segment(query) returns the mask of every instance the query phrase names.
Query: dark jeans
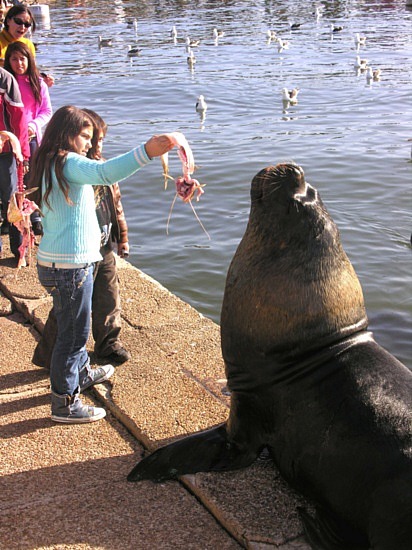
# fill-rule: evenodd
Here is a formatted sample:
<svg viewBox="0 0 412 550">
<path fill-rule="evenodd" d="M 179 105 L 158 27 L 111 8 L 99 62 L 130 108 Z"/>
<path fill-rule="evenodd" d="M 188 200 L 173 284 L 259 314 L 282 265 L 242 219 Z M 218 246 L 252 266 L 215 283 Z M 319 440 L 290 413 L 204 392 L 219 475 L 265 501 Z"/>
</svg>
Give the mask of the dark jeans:
<svg viewBox="0 0 412 550">
<path fill-rule="evenodd" d="M 121 328 L 121 317 L 119 284 L 115 257 L 113 251 L 103 250 L 103 260 L 95 264 L 92 300 L 92 331 L 95 342 L 95 351 L 97 355 L 102 356 L 108 355 L 121 346 L 119 335 Z M 34 364 L 49 369 L 54 345 L 56 339 L 57 329 L 56 319 L 52 308 L 47 320 L 40 340 L 35 349 L 32 360 Z"/>
<path fill-rule="evenodd" d="M 7 211 L 9 202 L 12 195 L 17 189 L 17 171 L 16 162 L 13 152 L 8 153 L 0 153 L 0 188 L 1 216 L 5 221 L 7 218 Z M 10 224 L 9 231 L 10 249 L 15 256 L 19 256 L 19 252 L 18 249 L 22 242 L 22 236 L 19 230 L 12 224 Z"/>
<path fill-rule="evenodd" d="M 30 167 L 31 165 L 31 159 L 32 159 L 35 152 L 38 148 L 38 145 L 37 136 L 36 136 L 29 140 L 30 154 Z M 30 219 L 32 224 L 36 223 L 41 222 L 41 219 L 40 212 L 37 210 L 31 214 Z M 27 188 L 30 177 L 30 172 L 25 175 L 24 180 Z"/>
</svg>

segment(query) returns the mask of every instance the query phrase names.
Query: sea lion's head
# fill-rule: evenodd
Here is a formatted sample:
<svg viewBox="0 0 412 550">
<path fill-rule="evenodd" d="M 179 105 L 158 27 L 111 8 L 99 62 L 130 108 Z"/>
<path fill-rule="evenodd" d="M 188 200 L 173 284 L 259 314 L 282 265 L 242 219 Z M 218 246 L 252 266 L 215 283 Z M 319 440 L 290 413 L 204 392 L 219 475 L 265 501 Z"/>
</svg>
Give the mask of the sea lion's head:
<svg viewBox="0 0 412 550">
<path fill-rule="evenodd" d="M 303 169 L 294 162 L 288 162 L 284 163 L 280 163 L 275 166 L 270 166 L 262 170 L 253 178 L 251 192 L 252 204 L 256 201 L 268 198 L 274 193 L 280 194 L 284 194 L 285 198 L 292 198 L 296 195 L 305 194 L 307 186 Z"/>
<path fill-rule="evenodd" d="M 225 361 L 233 364 L 240 361 L 233 359 L 234 349 L 240 357 L 258 348 L 266 357 L 275 353 L 280 360 L 297 356 L 315 348 L 336 341 L 365 328 L 367 323 L 362 290 L 355 272 L 342 246 L 338 229 L 322 202 L 317 190 L 306 181 L 303 169 L 293 161 L 263 168 L 252 180 L 250 217 L 246 231 L 233 259 L 227 276 L 221 321 Z"/>
<path fill-rule="evenodd" d="M 340 247 L 339 233 L 337 228 L 323 204 L 316 189 L 306 181 L 303 169 L 296 162 L 291 161 L 264 168 L 253 178 L 251 188 L 251 206 L 249 227 L 253 227 L 255 231 L 260 231 L 265 241 L 270 240 L 271 246 L 284 248 L 293 243 L 294 255 L 300 247 L 304 250 L 313 246 Z"/>
</svg>

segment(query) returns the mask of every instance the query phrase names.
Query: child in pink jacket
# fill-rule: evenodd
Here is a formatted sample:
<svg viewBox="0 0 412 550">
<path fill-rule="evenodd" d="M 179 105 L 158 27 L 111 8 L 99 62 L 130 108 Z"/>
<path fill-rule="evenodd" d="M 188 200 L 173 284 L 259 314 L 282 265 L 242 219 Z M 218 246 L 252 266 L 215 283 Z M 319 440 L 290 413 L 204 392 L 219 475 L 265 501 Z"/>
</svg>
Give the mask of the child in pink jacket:
<svg viewBox="0 0 412 550">
<path fill-rule="evenodd" d="M 19 87 L 28 125 L 28 134 L 30 147 L 31 157 L 41 142 L 43 128 L 48 122 L 52 115 L 52 109 L 48 87 L 40 75 L 33 56 L 27 45 L 20 41 L 12 42 L 7 48 L 4 63 L 4 68 L 16 78 Z M 34 234 L 42 234 L 42 229 L 39 212 L 34 212 L 31 217 Z"/>
</svg>

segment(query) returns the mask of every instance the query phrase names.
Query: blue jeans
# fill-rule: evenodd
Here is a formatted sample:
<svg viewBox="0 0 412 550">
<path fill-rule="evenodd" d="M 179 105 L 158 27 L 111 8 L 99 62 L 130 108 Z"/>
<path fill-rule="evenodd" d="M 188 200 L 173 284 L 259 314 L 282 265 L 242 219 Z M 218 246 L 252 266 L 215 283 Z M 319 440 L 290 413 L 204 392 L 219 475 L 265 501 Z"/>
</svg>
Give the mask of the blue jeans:
<svg viewBox="0 0 412 550">
<path fill-rule="evenodd" d="M 74 269 L 59 269 L 37 265 L 38 276 L 41 283 L 51 295 L 53 299 L 53 309 L 57 323 L 57 335 L 51 359 L 50 370 L 51 391 L 61 395 L 73 395 L 83 379 L 87 377 L 90 369 L 90 364 L 86 346 L 90 330 L 91 310 L 93 283 L 93 273 L 94 263 L 87 266 Z"/>
</svg>

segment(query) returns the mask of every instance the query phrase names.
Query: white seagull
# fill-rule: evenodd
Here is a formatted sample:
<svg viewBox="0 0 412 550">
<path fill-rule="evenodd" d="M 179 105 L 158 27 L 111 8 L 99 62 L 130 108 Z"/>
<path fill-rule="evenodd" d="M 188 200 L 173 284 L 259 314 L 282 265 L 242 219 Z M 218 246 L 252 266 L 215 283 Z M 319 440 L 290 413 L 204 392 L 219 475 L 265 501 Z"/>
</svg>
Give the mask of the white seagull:
<svg viewBox="0 0 412 550">
<path fill-rule="evenodd" d="M 199 46 L 200 42 L 200 40 L 192 40 L 188 37 L 187 36 L 185 42 L 187 47 L 195 47 Z"/>
<path fill-rule="evenodd" d="M 196 111 L 200 113 L 205 113 L 207 109 L 207 105 L 206 103 L 203 95 L 199 95 L 199 96 L 196 103 Z"/>
<path fill-rule="evenodd" d="M 289 41 L 282 40 L 281 38 L 277 38 L 278 48 L 278 52 L 281 53 L 284 49 L 288 49 L 289 47 Z"/>
<path fill-rule="evenodd" d="M 277 36 L 276 31 L 268 29 L 266 33 L 268 41 L 275 40 L 277 39 Z"/>
<path fill-rule="evenodd" d="M 381 71 L 382 70 L 378 69 L 373 70 L 372 67 L 367 67 L 366 74 L 366 79 L 369 84 L 372 80 L 375 81 L 379 81 L 380 79 Z"/>
<path fill-rule="evenodd" d="M 137 20 L 135 17 L 127 21 L 127 26 L 129 27 L 133 27 L 135 33 L 137 34 L 137 30 L 138 24 L 137 25 Z"/>
<path fill-rule="evenodd" d="M 196 59 L 194 55 L 193 51 L 189 46 L 188 51 L 188 53 L 187 62 L 192 69 L 194 67 L 192 66 L 196 63 Z"/>
<path fill-rule="evenodd" d="M 366 36 L 360 36 L 359 32 L 358 34 L 357 32 L 355 35 L 355 41 L 356 45 L 360 46 L 361 45 L 365 45 L 366 41 Z"/>
<path fill-rule="evenodd" d="M 216 40 L 223 37 L 225 33 L 224 32 L 219 30 L 216 28 L 214 28 L 213 31 L 213 38 Z"/>
<path fill-rule="evenodd" d="M 173 40 L 176 40 L 177 38 L 177 31 L 176 26 L 173 26 L 170 32 L 171 38 L 172 36 Z"/>
<path fill-rule="evenodd" d="M 291 104 L 297 104 L 298 100 L 297 98 L 299 91 L 298 87 L 291 90 L 286 89 L 288 88 L 283 88 L 282 91 L 282 98 L 284 102 L 287 102 Z"/>
<path fill-rule="evenodd" d="M 359 55 L 355 57 L 356 58 L 354 66 L 356 69 L 365 70 L 367 67 L 368 60 L 366 59 L 361 59 Z"/>
</svg>

